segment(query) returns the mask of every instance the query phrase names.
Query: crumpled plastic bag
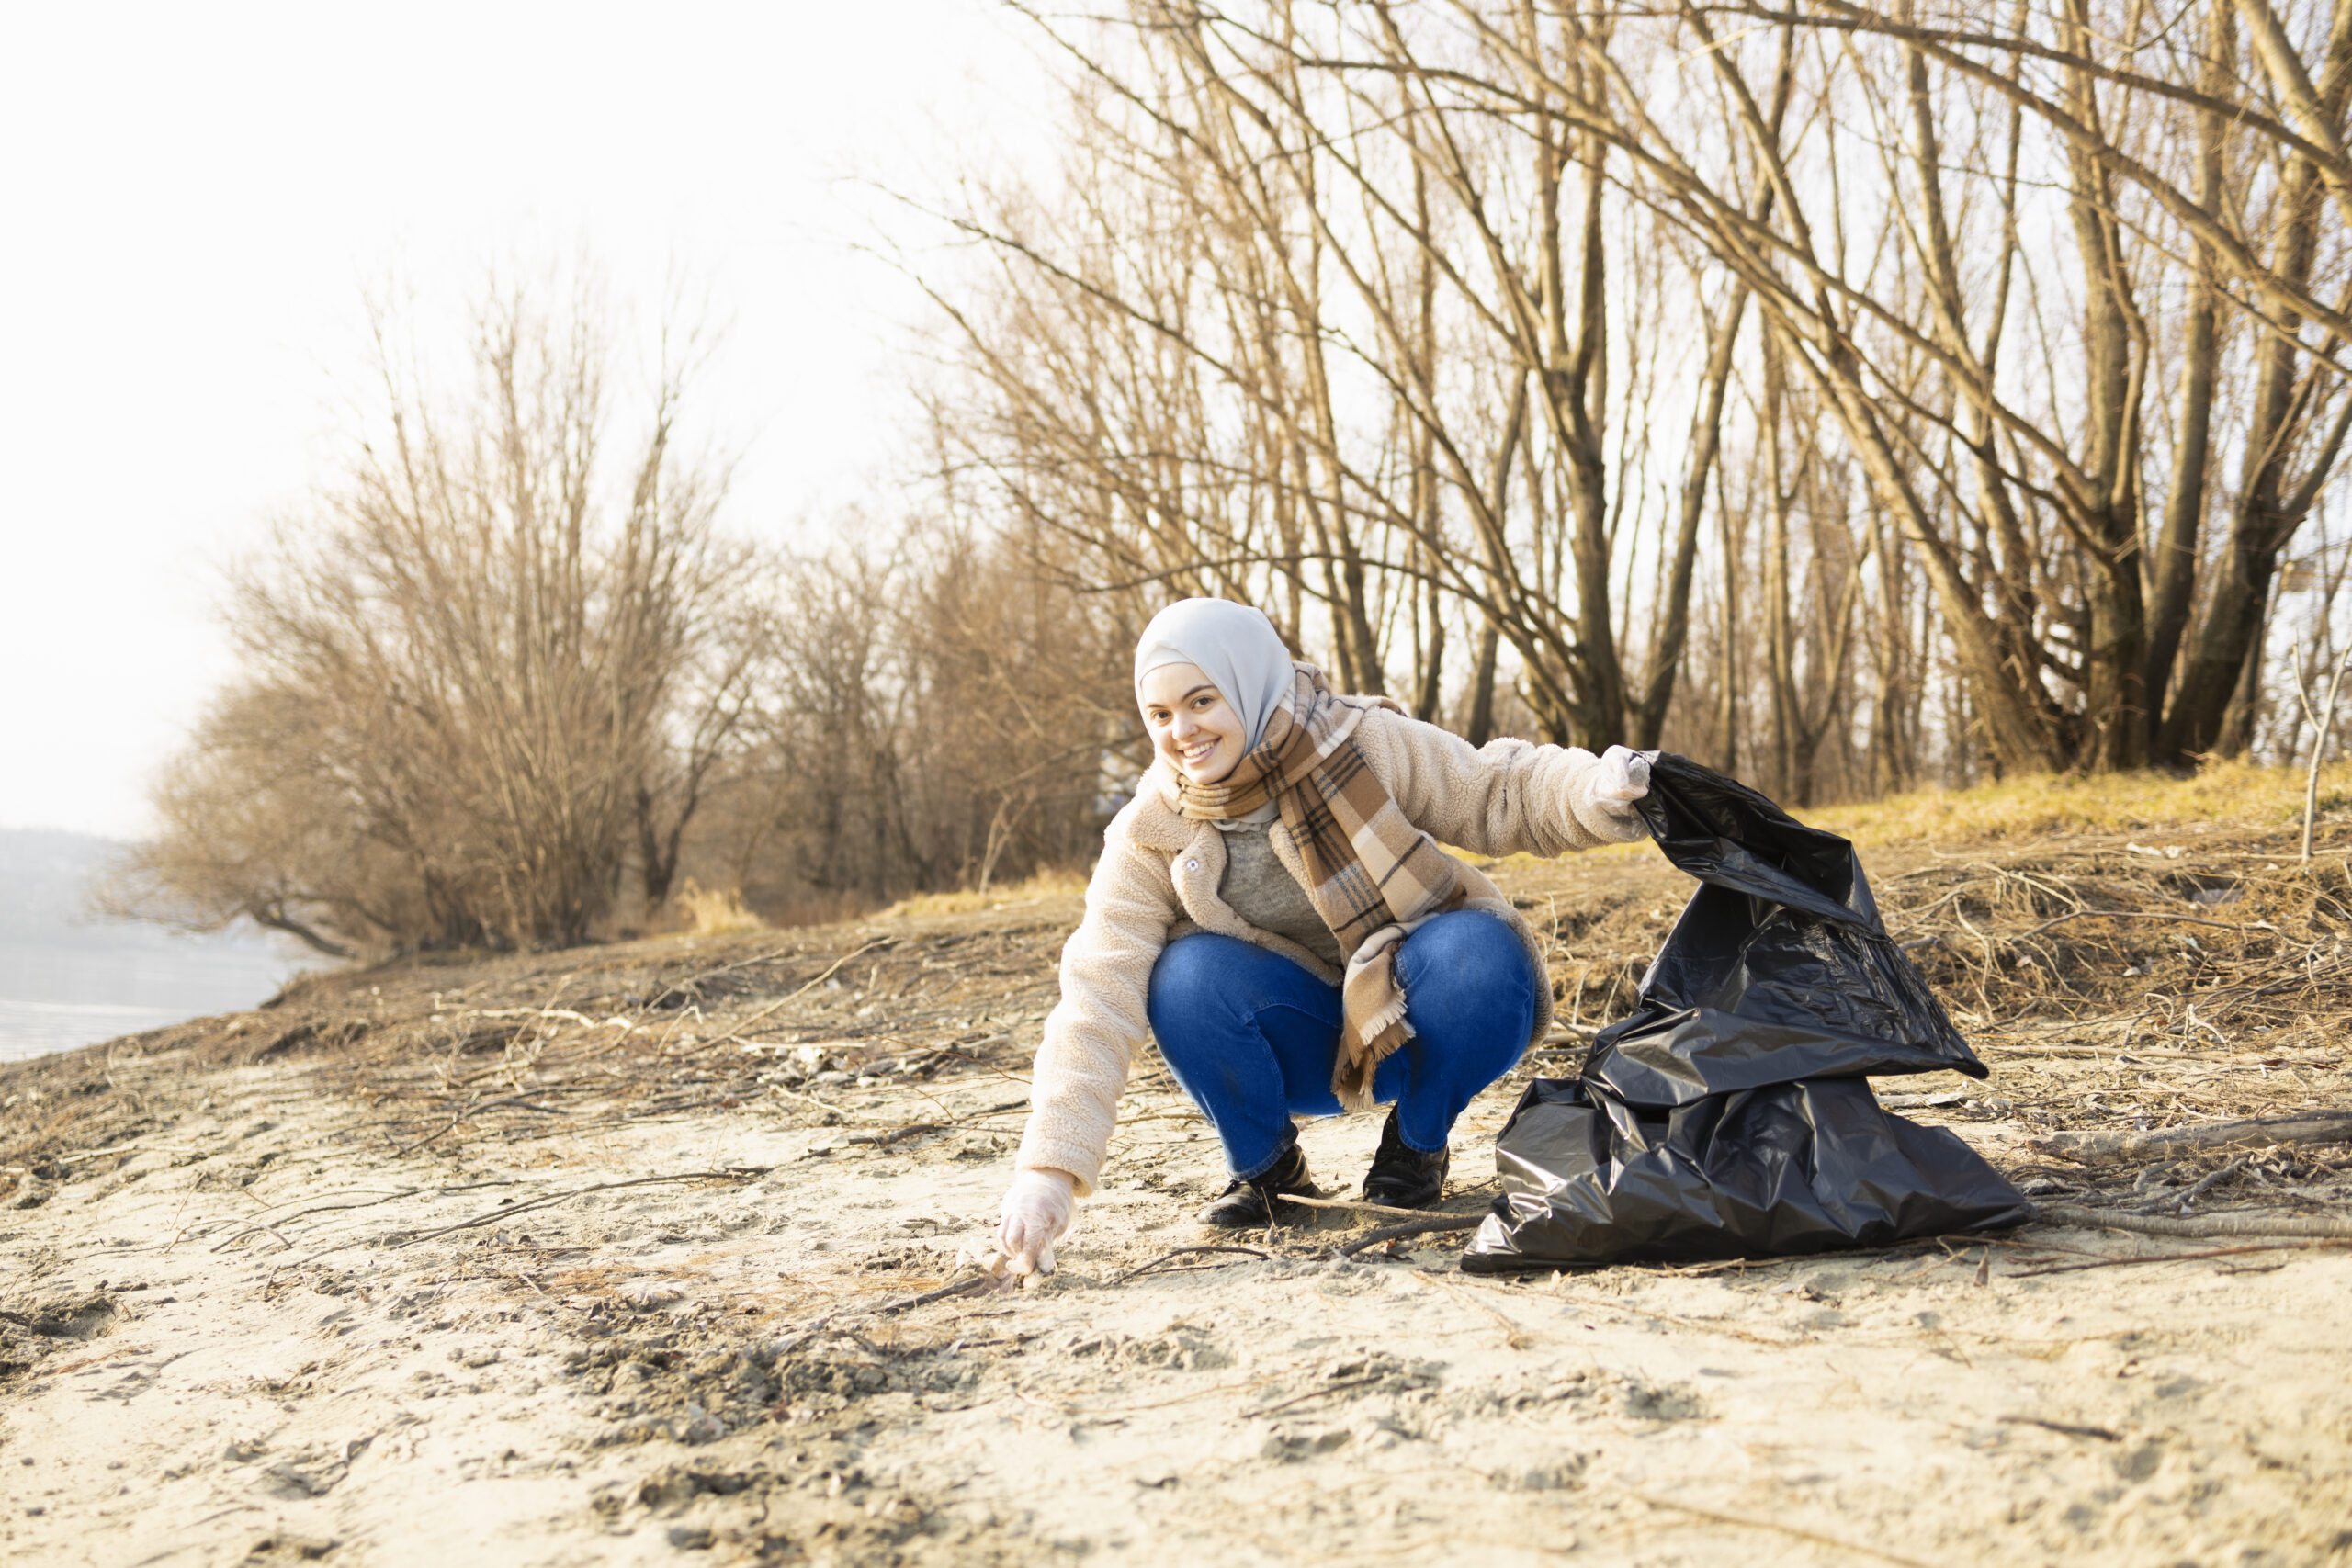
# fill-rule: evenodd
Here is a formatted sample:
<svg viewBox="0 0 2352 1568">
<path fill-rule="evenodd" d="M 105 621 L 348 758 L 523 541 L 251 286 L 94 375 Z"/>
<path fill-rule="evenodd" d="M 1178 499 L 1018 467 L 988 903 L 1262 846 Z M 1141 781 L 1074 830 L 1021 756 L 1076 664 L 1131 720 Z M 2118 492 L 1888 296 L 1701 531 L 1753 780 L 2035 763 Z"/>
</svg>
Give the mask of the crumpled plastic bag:
<svg viewBox="0 0 2352 1568">
<path fill-rule="evenodd" d="M 1537 1079 L 1497 1139 L 1502 1192 L 1464 1254 L 1463 1268 L 1475 1272 L 1640 1260 L 1689 1260 L 1802 1254 L 2023 1222 L 2030 1209 L 2022 1196 L 1951 1132 L 1912 1124 L 1878 1105 L 1866 1077 L 1951 1069 L 1980 1078 L 1987 1074 L 1908 960 L 1886 933 L 1849 841 L 1797 822 L 1756 791 L 1683 757 L 1657 755 L 1641 812 L 1664 853 L 1702 882 L 1644 979 L 1633 1014 L 1600 1032 L 1577 1079 Z"/>
</svg>

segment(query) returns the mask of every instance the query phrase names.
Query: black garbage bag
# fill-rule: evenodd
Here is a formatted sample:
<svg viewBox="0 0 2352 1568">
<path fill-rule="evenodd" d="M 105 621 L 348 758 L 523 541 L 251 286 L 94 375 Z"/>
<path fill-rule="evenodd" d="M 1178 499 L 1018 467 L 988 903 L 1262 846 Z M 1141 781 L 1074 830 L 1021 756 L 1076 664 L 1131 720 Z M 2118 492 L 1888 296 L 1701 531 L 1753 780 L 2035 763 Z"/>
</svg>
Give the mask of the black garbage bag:
<svg viewBox="0 0 2352 1568">
<path fill-rule="evenodd" d="M 1865 1077 L 1951 1069 L 1982 1078 L 1986 1072 L 1883 925 L 1849 842 L 1799 823 L 1746 785 L 1674 754 L 1657 755 L 1642 812 L 1664 852 L 1702 882 L 1645 978 L 1634 1013 L 1600 1033 L 1577 1079 L 1537 1079 L 1497 1140 L 1503 1191 L 1463 1258 L 1470 1272 L 1635 1260 L 1687 1260 L 1800 1254 L 2023 1222 L 2027 1201 L 1951 1132 L 1908 1123 L 1878 1105 Z"/>
<path fill-rule="evenodd" d="M 1583 1069 L 1584 1077 L 1641 1106 L 1685 1105 L 1706 1095 L 1803 1079 L 1956 1070 L 1982 1079 L 1986 1073 L 1919 976 L 1885 931 L 1849 841 L 1799 823 L 1745 784 L 1677 755 L 1660 753 L 1654 761 L 1644 818 L 1668 859 L 1702 882 L 1671 931 L 1640 987 L 1634 1012 L 1601 1032 Z"/>
<path fill-rule="evenodd" d="M 1919 1126 L 1884 1111 L 1862 1078 L 1803 1081 L 1713 1095 L 1673 1108 L 1637 1108 L 1575 1079 L 1540 1079 L 1528 1089 L 1497 1145 L 1504 1190 L 1464 1258 L 1471 1272 L 1650 1260 L 1688 1260 L 1804 1254 L 2021 1222 L 2025 1200 L 1950 1130 Z"/>
</svg>

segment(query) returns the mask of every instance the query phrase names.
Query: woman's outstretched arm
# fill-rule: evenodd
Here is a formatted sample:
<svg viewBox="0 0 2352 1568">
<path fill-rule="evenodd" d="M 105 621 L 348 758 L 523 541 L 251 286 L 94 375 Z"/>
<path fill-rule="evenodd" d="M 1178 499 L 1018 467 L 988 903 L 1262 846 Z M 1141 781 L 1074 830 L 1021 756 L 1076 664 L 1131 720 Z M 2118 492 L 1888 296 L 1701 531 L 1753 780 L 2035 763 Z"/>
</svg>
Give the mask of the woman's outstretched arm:
<svg viewBox="0 0 2352 1568">
<path fill-rule="evenodd" d="M 1360 746 L 1409 820 L 1442 841 L 1490 856 L 1525 852 L 1547 857 L 1603 843 L 1637 840 L 1645 831 L 1629 805 L 1647 781 L 1645 762 L 1630 781 L 1623 760 L 1613 756 L 1607 761 L 1579 748 L 1564 748 L 1506 738 L 1479 748 L 1440 728 L 1385 709 L 1366 714 L 1356 731 Z"/>
</svg>

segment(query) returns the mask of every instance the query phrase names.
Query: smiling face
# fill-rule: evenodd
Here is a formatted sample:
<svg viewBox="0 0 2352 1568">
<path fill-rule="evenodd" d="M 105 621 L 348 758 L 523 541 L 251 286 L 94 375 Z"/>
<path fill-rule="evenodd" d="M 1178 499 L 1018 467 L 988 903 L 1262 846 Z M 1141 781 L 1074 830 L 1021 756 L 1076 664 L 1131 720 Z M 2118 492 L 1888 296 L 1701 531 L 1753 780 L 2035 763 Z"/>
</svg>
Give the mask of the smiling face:
<svg viewBox="0 0 2352 1568">
<path fill-rule="evenodd" d="M 1245 754 L 1247 736 L 1240 717 L 1202 670 L 1189 663 L 1161 665 L 1147 672 L 1138 685 L 1139 706 L 1157 752 L 1191 783 L 1204 785 L 1219 782 L 1231 773 Z"/>
</svg>

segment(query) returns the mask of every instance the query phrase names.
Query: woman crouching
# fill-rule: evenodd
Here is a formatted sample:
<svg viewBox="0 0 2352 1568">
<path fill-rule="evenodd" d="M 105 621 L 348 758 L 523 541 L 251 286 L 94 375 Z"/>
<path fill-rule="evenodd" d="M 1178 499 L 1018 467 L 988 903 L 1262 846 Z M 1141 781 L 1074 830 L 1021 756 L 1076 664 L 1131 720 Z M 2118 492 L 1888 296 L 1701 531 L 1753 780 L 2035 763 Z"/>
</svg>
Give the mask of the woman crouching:
<svg viewBox="0 0 2352 1568">
<path fill-rule="evenodd" d="M 1367 1202 L 1424 1208 L 1442 1195 L 1451 1128 L 1464 1106 L 1549 1028 L 1551 996 L 1535 933 L 1483 874 L 1440 851 L 1439 840 L 1488 855 L 1558 852 L 1644 835 L 1634 803 L 1646 792 L 1647 761 L 1619 746 L 1601 755 L 1505 739 L 1479 749 L 1379 699 L 1335 695 L 1314 667 L 1294 661 L 1264 614 L 1236 603 L 1193 598 L 1166 608 L 1147 626 L 1135 655 L 1135 693 L 1157 756 L 1134 798 L 1109 825 L 1080 926 L 1062 952 L 1060 1001 L 1046 1019 L 1032 1079 L 1032 1110 L 1002 1212 L 998 1245 L 1015 1272 L 1051 1271 L 1053 1246 L 1099 1175 L 1132 1059 L 1150 1032 L 1180 1084 L 1220 1136 L 1232 1182 L 1199 1218 L 1212 1227 L 1265 1226 L 1288 1195 L 1316 1193 L 1292 1117 L 1391 1107 L 1363 1190 Z"/>
</svg>

